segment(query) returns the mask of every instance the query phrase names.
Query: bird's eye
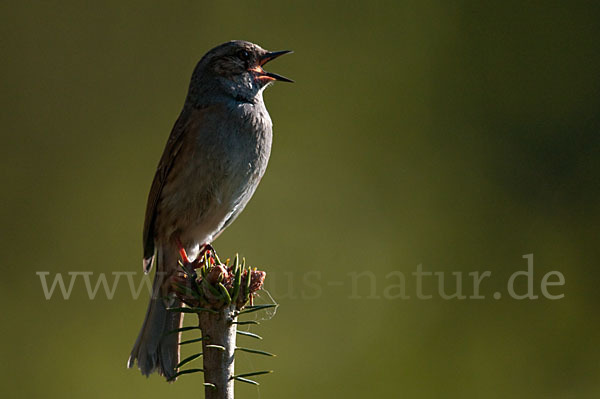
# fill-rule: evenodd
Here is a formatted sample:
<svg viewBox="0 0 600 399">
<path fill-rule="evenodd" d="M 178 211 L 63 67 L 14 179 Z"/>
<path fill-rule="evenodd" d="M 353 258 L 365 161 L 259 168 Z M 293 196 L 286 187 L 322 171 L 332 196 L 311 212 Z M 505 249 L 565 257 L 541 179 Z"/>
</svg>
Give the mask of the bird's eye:
<svg viewBox="0 0 600 399">
<path fill-rule="evenodd" d="M 247 61 L 250 57 L 250 56 L 249 52 L 245 50 L 242 50 L 238 52 L 238 57 L 243 61 Z"/>
</svg>

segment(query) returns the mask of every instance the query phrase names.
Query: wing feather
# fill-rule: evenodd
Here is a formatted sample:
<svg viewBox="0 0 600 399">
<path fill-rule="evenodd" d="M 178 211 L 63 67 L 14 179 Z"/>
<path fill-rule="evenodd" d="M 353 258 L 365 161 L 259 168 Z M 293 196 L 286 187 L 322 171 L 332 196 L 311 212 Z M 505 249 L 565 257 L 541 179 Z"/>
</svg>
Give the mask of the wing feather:
<svg viewBox="0 0 600 399">
<path fill-rule="evenodd" d="M 154 231 L 156 219 L 157 209 L 165 183 L 181 148 L 185 137 L 191 129 L 197 128 L 199 121 L 206 109 L 198 109 L 190 111 L 184 108 L 174 125 L 158 165 L 149 193 L 146 210 L 143 234 L 144 262 L 144 272 L 148 273 L 152 266 L 152 260 L 154 255 L 155 245 L 154 241 L 155 235 Z"/>
</svg>

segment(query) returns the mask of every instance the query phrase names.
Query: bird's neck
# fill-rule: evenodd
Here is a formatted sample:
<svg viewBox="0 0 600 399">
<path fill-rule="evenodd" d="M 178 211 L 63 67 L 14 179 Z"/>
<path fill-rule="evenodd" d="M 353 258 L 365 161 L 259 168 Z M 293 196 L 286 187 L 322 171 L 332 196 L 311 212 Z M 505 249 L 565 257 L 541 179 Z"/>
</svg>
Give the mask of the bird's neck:
<svg viewBox="0 0 600 399">
<path fill-rule="evenodd" d="M 238 80 L 232 80 L 220 77 L 211 79 L 208 81 L 203 81 L 191 82 L 186 102 L 197 108 L 218 103 L 223 103 L 228 104 L 233 103 L 240 103 L 263 104 L 263 91 L 266 86 L 260 85 L 255 81 L 242 75 Z"/>
</svg>

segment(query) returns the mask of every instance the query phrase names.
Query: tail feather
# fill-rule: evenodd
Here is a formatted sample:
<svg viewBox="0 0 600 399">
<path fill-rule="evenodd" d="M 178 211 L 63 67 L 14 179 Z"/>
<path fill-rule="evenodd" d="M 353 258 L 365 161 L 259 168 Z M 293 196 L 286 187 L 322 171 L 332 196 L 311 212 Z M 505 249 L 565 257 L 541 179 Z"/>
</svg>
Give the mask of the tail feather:
<svg viewBox="0 0 600 399">
<path fill-rule="evenodd" d="M 175 377 L 177 371 L 176 366 L 179 362 L 179 347 L 180 333 L 166 334 L 181 326 L 183 318 L 181 313 L 167 311 L 167 305 L 175 307 L 181 306 L 175 298 L 165 299 L 161 292 L 165 277 L 158 271 L 169 270 L 166 263 L 168 259 L 160 248 L 155 259 L 159 262 L 166 262 L 157 266 L 153 286 L 153 294 L 149 304 L 143 325 L 131 352 L 128 362 L 128 367 L 133 368 L 137 359 L 138 367 L 144 375 L 148 376 L 155 371 L 171 380 Z"/>
</svg>

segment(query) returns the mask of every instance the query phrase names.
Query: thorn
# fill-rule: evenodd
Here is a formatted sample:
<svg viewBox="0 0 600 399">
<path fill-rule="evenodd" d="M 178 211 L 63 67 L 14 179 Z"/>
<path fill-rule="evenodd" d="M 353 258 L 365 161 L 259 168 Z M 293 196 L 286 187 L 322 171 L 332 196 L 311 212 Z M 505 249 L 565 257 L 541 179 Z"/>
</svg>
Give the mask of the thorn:
<svg viewBox="0 0 600 399">
<path fill-rule="evenodd" d="M 206 348 L 212 348 L 222 351 L 226 351 L 226 348 L 224 346 L 218 345 L 206 345 Z"/>
<path fill-rule="evenodd" d="M 202 384 L 207 387 L 211 387 L 212 389 L 216 390 L 217 388 L 215 384 L 205 382 L 205 383 Z"/>
<path fill-rule="evenodd" d="M 227 304 L 231 304 L 232 300 L 232 299 L 229 293 L 224 285 L 220 282 L 219 282 L 217 286 L 218 288 L 221 292 L 222 297 L 226 302 Z"/>
<path fill-rule="evenodd" d="M 241 378 L 245 377 L 261 375 L 273 373 L 273 370 L 267 370 L 265 371 L 261 371 L 246 373 L 236 375 L 230 378 L 232 378 L 233 379 L 243 377 Z"/>
<path fill-rule="evenodd" d="M 250 332 L 238 330 L 237 329 L 236 333 L 242 335 L 252 337 L 260 340 L 264 339 L 262 337 L 256 334 Z"/>
<path fill-rule="evenodd" d="M 190 369 L 181 371 L 175 374 L 169 381 L 174 381 L 177 377 L 181 375 L 194 373 L 199 372 L 204 372 L 204 370 L 199 368 L 194 368 L 196 369 Z"/>
<path fill-rule="evenodd" d="M 184 365 L 196 359 L 201 356 L 202 356 L 202 353 L 198 353 L 193 355 L 192 355 L 179 362 L 176 367 L 177 368 L 179 368 Z"/>
<path fill-rule="evenodd" d="M 269 352 L 253 349 L 242 347 L 236 347 L 235 350 L 238 350 L 246 352 L 255 354 L 259 354 L 267 356 L 275 357 L 276 355 Z"/>
<path fill-rule="evenodd" d="M 248 320 L 250 321 L 236 321 L 232 322 L 232 324 L 243 325 L 254 324 L 252 325 L 257 325 L 261 324 L 257 321 L 253 320 Z"/>
<path fill-rule="evenodd" d="M 175 329 L 169 331 L 164 335 L 169 335 L 175 333 L 183 332 L 196 329 L 199 329 L 199 327 L 195 326 L 192 326 L 188 327 L 183 327 Z"/>
<path fill-rule="evenodd" d="M 253 312 L 265 309 L 276 307 L 279 305 L 275 304 L 265 304 L 263 305 L 251 305 L 240 311 L 239 315 Z"/>
<path fill-rule="evenodd" d="M 180 342 L 178 345 L 184 345 L 192 343 L 200 342 L 201 341 L 205 338 L 201 337 L 200 338 L 192 339 Z"/>
<path fill-rule="evenodd" d="M 234 377 L 234 380 L 247 383 L 254 385 L 261 385 L 258 382 L 248 379 L 241 377 Z"/>
</svg>

